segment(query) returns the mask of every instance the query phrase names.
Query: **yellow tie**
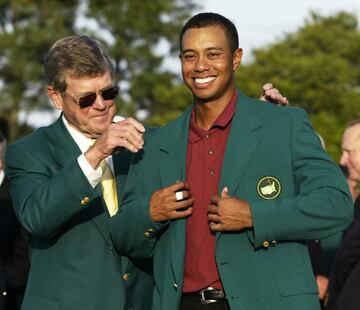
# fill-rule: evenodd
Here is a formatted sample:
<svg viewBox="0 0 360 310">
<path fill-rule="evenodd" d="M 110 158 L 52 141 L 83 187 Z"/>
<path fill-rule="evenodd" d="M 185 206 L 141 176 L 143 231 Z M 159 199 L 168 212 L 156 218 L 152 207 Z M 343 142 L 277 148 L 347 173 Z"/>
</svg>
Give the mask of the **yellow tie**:
<svg viewBox="0 0 360 310">
<path fill-rule="evenodd" d="M 116 186 L 116 182 L 111 170 L 106 160 L 103 160 L 100 164 L 100 166 L 102 170 L 102 177 L 100 182 L 103 195 L 103 198 L 106 204 L 108 211 L 110 215 L 111 216 L 115 215 L 118 210 L 118 203 Z"/>
<path fill-rule="evenodd" d="M 106 160 L 101 160 L 103 161 L 99 164 L 102 170 L 102 177 L 100 183 L 103 195 L 103 198 L 107 207 L 108 211 L 110 215 L 111 216 L 115 215 L 118 210 L 118 204 L 117 195 L 116 182 L 111 170 Z M 90 146 L 91 146 L 97 141 L 93 137 L 90 141 Z"/>
</svg>

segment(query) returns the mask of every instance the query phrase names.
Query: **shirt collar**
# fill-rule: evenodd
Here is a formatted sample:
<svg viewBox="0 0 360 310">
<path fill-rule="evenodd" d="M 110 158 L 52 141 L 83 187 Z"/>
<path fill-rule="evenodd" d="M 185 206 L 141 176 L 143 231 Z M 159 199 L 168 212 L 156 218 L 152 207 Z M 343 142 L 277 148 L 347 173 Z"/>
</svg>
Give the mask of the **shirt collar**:
<svg viewBox="0 0 360 310">
<path fill-rule="evenodd" d="M 71 126 L 69 124 L 64 115 L 63 113 L 62 118 L 63 121 L 65 126 L 76 143 L 80 149 L 82 153 L 86 152 L 90 146 L 91 142 L 91 139 L 86 137 L 85 135 Z"/>
<path fill-rule="evenodd" d="M 225 128 L 231 121 L 236 111 L 236 103 L 238 95 L 237 91 L 236 90 L 233 96 L 223 111 L 214 122 L 211 127 L 210 130 L 216 127 L 219 128 Z M 189 141 L 192 143 L 205 136 L 205 135 L 209 132 L 197 126 L 197 125 L 195 121 L 195 109 L 194 106 L 191 113 L 190 128 L 191 130 L 194 134 L 189 135 Z"/>
</svg>

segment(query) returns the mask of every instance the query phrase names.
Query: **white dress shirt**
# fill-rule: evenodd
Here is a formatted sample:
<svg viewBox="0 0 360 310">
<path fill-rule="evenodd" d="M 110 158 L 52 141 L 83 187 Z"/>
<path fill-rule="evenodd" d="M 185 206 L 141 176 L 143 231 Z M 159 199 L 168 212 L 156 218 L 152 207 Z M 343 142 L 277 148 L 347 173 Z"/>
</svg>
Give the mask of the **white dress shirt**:
<svg viewBox="0 0 360 310">
<path fill-rule="evenodd" d="M 88 150 L 90 146 L 92 141 L 79 131 L 73 127 L 69 125 L 69 124 L 63 114 L 62 119 L 67 129 L 74 140 L 79 147 L 82 153 L 77 160 L 79 165 L 90 184 L 94 188 L 100 182 L 102 175 L 102 170 L 100 166 L 95 170 L 89 163 L 85 157 L 84 153 Z M 106 160 L 114 176 L 114 168 L 113 163 L 112 156 L 109 156 Z"/>
</svg>

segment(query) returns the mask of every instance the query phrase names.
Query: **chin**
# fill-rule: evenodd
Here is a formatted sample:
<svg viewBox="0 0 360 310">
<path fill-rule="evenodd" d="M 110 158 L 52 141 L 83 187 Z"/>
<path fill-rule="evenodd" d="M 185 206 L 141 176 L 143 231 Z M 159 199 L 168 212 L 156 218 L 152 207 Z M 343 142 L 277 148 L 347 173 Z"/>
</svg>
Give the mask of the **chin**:
<svg viewBox="0 0 360 310">
<path fill-rule="evenodd" d="M 217 97 L 215 94 L 211 94 L 197 93 L 194 92 L 193 94 L 194 100 L 200 103 L 203 103 L 215 100 Z"/>
</svg>

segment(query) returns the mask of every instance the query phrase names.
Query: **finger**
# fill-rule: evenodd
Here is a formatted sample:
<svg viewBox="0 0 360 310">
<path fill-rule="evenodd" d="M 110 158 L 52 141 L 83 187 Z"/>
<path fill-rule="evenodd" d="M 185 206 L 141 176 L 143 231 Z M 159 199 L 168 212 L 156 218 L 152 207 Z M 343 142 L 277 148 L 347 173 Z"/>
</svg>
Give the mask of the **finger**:
<svg viewBox="0 0 360 310">
<path fill-rule="evenodd" d="M 228 188 L 226 187 L 225 186 L 222 190 L 221 195 L 222 198 L 229 197 L 230 197 L 229 194 Z"/>
<path fill-rule="evenodd" d="M 186 191 L 182 190 L 184 191 L 179 191 L 175 192 L 175 201 L 179 201 L 188 199 L 191 195 L 192 194 L 188 191 Z"/>
<path fill-rule="evenodd" d="M 216 223 L 220 223 L 221 221 L 219 216 L 214 214 L 208 214 L 208 222 L 211 223 L 209 222 Z"/>
<path fill-rule="evenodd" d="M 120 137 L 124 137 L 128 139 L 131 139 L 135 141 L 137 140 L 138 142 L 143 144 L 144 143 L 143 138 L 143 133 L 138 131 L 130 122 L 118 122 L 120 123 L 115 123 L 111 125 L 112 132 L 115 136 Z"/>
<path fill-rule="evenodd" d="M 212 204 L 217 205 L 218 205 L 219 199 L 220 201 L 220 197 L 217 195 L 213 196 L 212 195 L 210 200 Z"/>
<path fill-rule="evenodd" d="M 165 188 L 170 192 L 168 193 L 174 193 L 183 190 L 187 190 L 189 189 L 189 185 L 186 182 L 182 181 L 176 181 L 176 182 Z"/>
<path fill-rule="evenodd" d="M 281 104 L 285 106 L 289 106 L 289 102 L 287 98 L 285 97 L 283 97 L 281 103 Z"/>
<path fill-rule="evenodd" d="M 175 211 L 179 211 L 178 212 L 186 209 L 193 205 L 194 201 L 194 198 L 189 198 L 189 199 L 176 202 L 176 203 L 171 204 L 170 208 Z"/>
<path fill-rule="evenodd" d="M 127 131 L 125 132 L 118 132 L 114 138 L 115 139 L 114 143 L 116 143 L 116 145 L 120 147 L 122 146 L 131 145 L 138 150 L 143 148 L 144 142 L 142 135 L 138 136 L 135 134 Z"/>
<path fill-rule="evenodd" d="M 178 211 L 174 211 L 170 213 L 170 219 L 176 219 L 188 217 L 190 215 L 191 215 L 193 210 L 192 207 L 190 207 L 184 210 Z"/>
<path fill-rule="evenodd" d="M 209 204 L 211 205 L 208 205 L 208 215 L 209 213 L 214 214 L 218 214 L 218 211 L 219 207 L 213 204 Z"/>
<path fill-rule="evenodd" d="M 272 100 L 278 103 L 278 105 L 284 106 L 287 106 L 288 104 L 288 102 L 286 98 L 280 95 L 277 95 L 279 96 L 275 99 Z"/>
<path fill-rule="evenodd" d="M 222 224 L 218 223 L 210 222 L 209 224 L 211 231 L 215 232 L 219 232 L 222 231 L 222 226 L 223 228 Z"/>
<path fill-rule="evenodd" d="M 145 128 L 141 123 L 134 119 L 135 118 L 129 117 L 131 118 L 128 118 L 121 122 L 128 123 L 130 123 L 138 132 L 143 133 L 145 132 Z"/>
<path fill-rule="evenodd" d="M 278 90 L 279 89 L 274 88 L 273 89 L 267 90 L 265 92 L 265 96 L 275 98 L 280 94 Z"/>
<path fill-rule="evenodd" d="M 118 147 L 123 147 L 129 150 L 130 152 L 135 153 L 139 152 L 139 150 L 143 147 L 137 146 L 136 146 L 133 144 L 128 140 L 124 138 L 119 138 L 121 139 L 118 139 L 116 144 L 117 144 Z M 116 148 L 115 151 L 116 153 Z"/>
<path fill-rule="evenodd" d="M 269 90 L 273 88 L 273 87 L 272 83 L 267 83 L 263 85 L 262 90 L 263 88 L 263 93 L 267 90 Z"/>
</svg>

